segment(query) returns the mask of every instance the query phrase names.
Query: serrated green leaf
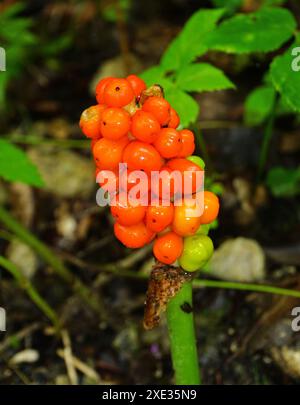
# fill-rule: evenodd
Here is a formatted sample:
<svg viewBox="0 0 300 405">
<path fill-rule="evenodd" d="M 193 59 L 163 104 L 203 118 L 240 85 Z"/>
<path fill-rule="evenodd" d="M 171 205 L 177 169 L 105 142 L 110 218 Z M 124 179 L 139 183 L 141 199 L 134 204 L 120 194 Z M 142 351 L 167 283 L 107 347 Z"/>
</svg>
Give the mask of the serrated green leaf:
<svg viewBox="0 0 300 405">
<path fill-rule="evenodd" d="M 275 99 L 275 89 L 270 86 L 262 86 L 253 90 L 248 96 L 245 103 L 245 108 L 244 117 L 246 125 L 253 125 L 253 126 L 262 124 L 271 112 L 274 105 Z"/>
<path fill-rule="evenodd" d="M 186 127 L 195 122 L 199 113 L 200 108 L 198 104 L 190 95 L 176 87 L 167 87 L 162 84 L 164 88 L 165 92 L 165 97 L 171 105 L 177 112 L 180 118 L 180 122 L 182 126 Z"/>
<path fill-rule="evenodd" d="M 179 71 L 176 82 L 177 82 L 178 87 L 186 91 L 195 91 L 199 92 L 206 91 L 211 91 L 227 89 L 235 87 L 233 83 L 227 78 L 223 71 L 209 64 L 205 63 L 198 63 L 196 64 L 191 64 L 184 67 Z"/>
<path fill-rule="evenodd" d="M 164 76 L 164 70 L 158 65 L 150 68 L 139 74 L 139 77 L 143 79 L 146 82 L 147 86 L 150 86 L 154 84 L 159 84 L 162 78 L 163 80 Z"/>
<path fill-rule="evenodd" d="M 281 94 L 283 101 L 296 112 L 300 112 L 300 72 L 292 70 L 292 65 L 293 61 L 296 57 L 292 55 L 292 49 L 296 47 L 300 46 L 300 40 L 298 39 L 285 53 L 281 55 L 274 58 L 271 64 L 270 69 L 270 73 L 272 82 L 277 91 Z"/>
<path fill-rule="evenodd" d="M 42 187 L 44 184 L 42 179 L 36 167 L 29 159 L 25 153 L 19 148 L 13 145 L 9 142 L 2 139 L 0 142 L 0 176 L 9 181 L 16 181 L 39 187 Z"/>
<path fill-rule="evenodd" d="M 300 166 L 296 169 L 289 169 L 282 167 L 275 167 L 270 170 L 267 176 L 266 182 L 271 191 L 274 196 L 279 197 L 290 197 L 298 195 L 300 192 Z"/>
<path fill-rule="evenodd" d="M 225 21 L 215 30 L 209 34 L 206 43 L 209 49 L 217 50 L 230 53 L 269 52 L 279 48 L 282 45 L 293 35 L 297 25 L 295 19 L 289 10 L 281 8 L 272 8 L 264 7 L 256 12 L 249 14 L 243 14 L 237 15 Z"/>
<path fill-rule="evenodd" d="M 171 43 L 164 54 L 161 61 L 161 66 L 167 71 L 171 71 L 176 70 L 192 61 L 197 57 L 202 55 L 207 51 L 207 47 L 205 43 L 205 39 L 209 32 L 210 32 L 214 29 L 217 22 L 224 13 L 224 9 L 216 9 L 212 10 L 206 9 L 201 9 L 193 14 L 191 18 L 189 19 L 180 33 Z"/>
</svg>

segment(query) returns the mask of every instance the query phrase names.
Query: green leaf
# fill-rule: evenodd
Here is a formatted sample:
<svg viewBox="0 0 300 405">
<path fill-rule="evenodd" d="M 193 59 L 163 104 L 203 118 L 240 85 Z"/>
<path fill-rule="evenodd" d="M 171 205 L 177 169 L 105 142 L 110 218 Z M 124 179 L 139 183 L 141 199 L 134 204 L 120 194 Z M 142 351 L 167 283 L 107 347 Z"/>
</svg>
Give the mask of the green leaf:
<svg viewBox="0 0 300 405">
<path fill-rule="evenodd" d="M 271 191 L 274 196 L 279 197 L 290 197 L 298 195 L 300 192 L 300 166 L 296 169 L 289 169 L 282 167 L 275 167 L 269 171 L 266 182 Z"/>
<path fill-rule="evenodd" d="M 182 89 L 188 91 L 198 91 L 196 92 L 221 90 L 235 87 L 233 83 L 226 77 L 223 71 L 209 64 L 205 63 L 199 63 L 197 64 L 191 64 L 184 67 L 179 71 L 177 78 L 177 85 Z"/>
<path fill-rule="evenodd" d="M 16 181 L 39 187 L 43 187 L 44 183 L 36 167 L 29 159 L 25 153 L 20 149 L 9 142 L 2 139 L 0 142 L 0 176 L 9 181 Z"/>
<path fill-rule="evenodd" d="M 296 112 L 300 112 L 300 72 L 292 70 L 292 65 L 293 61 L 300 56 L 292 56 L 292 49 L 300 45 L 300 40 L 298 39 L 285 53 L 281 55 L 274 58 L 271 64 L 270 69 L 271 79 L 273 84 L 276 89 L 281 95 L 284 102 Z"/>
<path fill-rule="evenodd" d="M 172 107 L 176 110 L 179 115 L 181 124 L 184 127 L 188 127 L 192 123 L 196 121 L 200 109 L 198 104 L 190 95 L 183 91 L 175 87 L 169 88 L 162 84 L 164 88 L 165 92 L 165 97 Z"/>
<path fill-rule="evenodd" d="M 242 0 L 212 0 L 213 5 L 220 8 L 222 7 L 226 9 L 226 15 L 231 14 L 241 7 L 242 3 Z"/>
<path fill-rule="evenodd" d="M 164 54 L 161 61 L 161 66 L 167 71 L 171 71 L 179 69 L 182 66 L 189 63 L 206 52 L 207 48 L 205 41 L 206 36 L 214 29 L 217 22 L 224 13 L 224 9 L 217 9 L 213 10 L 205 9 L 201 9 L 193 14 L 191 18 L 189 19 L 180 33 L 171 43 Z"/>
<path fill-rule="evenodd" d="M 271 112 L 275 101 L 275 89 L 270 86 L 262 86 L 253 90 L 248 96 L 245 103 L 245 110 L 244 114 L 245 124 L 253 126 L 262 124 Z"/>
<path fill-rule="evenodd" d="M 294 17 L 287 9 L 279 8 L 272 8 L 264 7 L 256 12 L 249 14 L 243 14 L 237 15 L 223 22 L 217 29 L 210 33 L 206 41 L 206 45 L 211 49 L 232 53 L 267 52 L 277 49 L 287 41 L 293 34 L 297 25 Z"/>
<path fill-rule="evenodd" d="M 141 74 L 139 74 L 139 77 L 143 79 L 146 82 L 147 86 L 150 86 L 154 84 L 160 84 L 160 82 L 164 77 L 164 70 L 158 65 L 156 66 L 154 66 L 146 70 Z"/>
<path fill-rule="evenodd" d="M 199 113 L 200 108 L 197 102 L 188 94 L 180 89 L 172 82 L 168 79 L 164 78 L 159 81 L 159 84 L 163 87 L 166 99 L 177 112 L 180 118 L 181 127 L 182 126 L 186 127 L 190 124 L 195 122 Z"/>
</svg>

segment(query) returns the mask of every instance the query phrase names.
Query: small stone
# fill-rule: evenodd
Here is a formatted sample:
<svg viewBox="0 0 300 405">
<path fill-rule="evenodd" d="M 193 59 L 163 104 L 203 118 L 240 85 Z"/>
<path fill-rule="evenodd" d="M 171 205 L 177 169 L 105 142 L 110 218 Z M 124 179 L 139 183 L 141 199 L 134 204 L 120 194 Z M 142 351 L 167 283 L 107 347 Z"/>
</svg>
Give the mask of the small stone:
<svg viewBox="0 0 300 405">
<path fill-rule="evenodd" d="M 95 184 L 93 175 L 94 173 L 94 166 L 91 160 L 71 151 L 52 149 L 54 148 L 41 147 L 37 148 L 31 148 L 28 153 L 30 158 L 34 164 L 36 164 L 46 184 L 45 189 L 46 190 L 58 196 L 66 198 L 81 197 L 87 197 L 94 190 Z"/>
<path fill-rule="evenodd" d="M 263 251 L 259 244 L 254 240 L 241 237 L 228 240 L 221 245 L 214 253 L 208 267 L 211 275 L 224 280 L 242 282 L 251 282 L 263 280 L 266 274 L 265 269 L 265 256 Z"/>
<path fill-rule="evenodd" d="M 300 378 L 300 348 L 296 349 L 285 346 L 279 348 L 275 347 L 271 348 L 271 354 L 274 360 L 281 369 L 285 373 L 294 378 Z"/>
<path fill-rule="evenodd" d="M 18 268 L 26 278 L 31 279 L 34 275 L 37 269 L 38 263 L 38 259 L 36 255 L 32 249 L 28 245 L 23 243 L 16 239 L 13 239 L 9 245 L 6 252 L 7 258 L 18 267 Z"/>
<path fill-rule="evenodd" d="M 10 359 L 10 363 L 12 364 L 29 363 L 34 363 L 39 360 L 39 352 L 33 349 L 27 349 L 17 353 Z"/>
</svg>

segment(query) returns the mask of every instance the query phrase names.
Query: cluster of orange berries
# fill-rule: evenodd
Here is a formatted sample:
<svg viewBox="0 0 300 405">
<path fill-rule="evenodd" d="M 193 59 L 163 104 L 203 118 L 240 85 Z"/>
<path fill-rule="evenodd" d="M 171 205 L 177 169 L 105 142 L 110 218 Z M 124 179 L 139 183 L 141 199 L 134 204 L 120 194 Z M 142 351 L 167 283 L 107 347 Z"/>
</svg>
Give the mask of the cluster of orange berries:
<svg viewBox="0 0 300 405">
<path fill-rule="evenodd" d="M 188 129 L 177 130 L 181 120 L 177 113 L 163 96 L 162 88 L 156 85 L 146 90 L 145 82 L 135 75 L 130 75 L 126 79 L 110 77 L 100 80 L 96 88 L 96 97 L 98 104 L 88 108 L 81 115 L 80 126 L 84 134 L 91 139 L 91 145 L 96 167 L 96 176 L 107 171 L 114 171 L 119 186 L 121 182 L 119 170 L 119 163 L 126 163 L 128 170 L 126 181 L 126 193 L 138 183 L 137 179 L 130 180 L 130 172 L 137 170 L 144 172 L 148 179 L 153 171 L 169 173 L 166 181 L 170 189 L 171 198 L 176 196 L 176 188 L 172 173 L 175 169 L 181 173 L 190 173 L 194 193 L 196 192 L 193 175 L 203 169 L 203 162 L 198 156 L 191 156 L 195 150 L 194 134 Z M 187 216 L 188 208 L 185 204 L 176 206 L 171 202 L 166 206 L 161 203 L 162 184 L 159 184 L 157 204 L 146 206 L 134 204 L 125 198 L 121 187 L 118 194 L 111 195 L 111 213 L 115 219 L 114 230 L 115 236 L 128 248 L 139 248 L 153 241 L 153 253 L 157 260 L 165 264 L 171 264 L 182 257 L 186 257 L 185 244 L 194 246 L 196 242 L 187 239 L 196 235 L 201 238 L 200 229 L 201 225 L 210 223 L 218 216 L 219 204 L 218 197 L 209 191 L 204 191 L 204 213 L 200 216 Z M 189 265 L 189 258 L 180 264 L 187 270 L 194 271 L 196 265 Z M 99 185 L 108 193 L 112 192 L 107 183 L 100 181 Z M 207 240 L 201 240 L 208 248 L 210 255 L 212 250 Z M 148 191 L 150 186 L 150 181 L 147 181 Z M 195 194 L 191 194 L 191 199 L 195 198 Z"/>
</svg>

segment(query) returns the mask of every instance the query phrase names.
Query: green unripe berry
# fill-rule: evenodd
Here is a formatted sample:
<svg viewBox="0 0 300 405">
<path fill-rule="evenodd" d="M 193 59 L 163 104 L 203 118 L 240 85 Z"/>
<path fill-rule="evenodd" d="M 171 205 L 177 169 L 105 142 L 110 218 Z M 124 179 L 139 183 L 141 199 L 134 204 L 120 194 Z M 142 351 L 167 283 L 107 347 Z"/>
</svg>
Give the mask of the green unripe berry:
<svg viewBox="0 0 300 405">
<path fill-rule="evenodd" d="M 187 271 L 192 272 L 197 270 L 204 266 L 211 257 L 214 249 L 212 241 L 208 236 L 199 234 L 198 234 L 184 238 L 184 242 L 183 253 L 179 259 L 179 263 L 182 268 Z"/>
<path fill-rule="evenodd" d="M 190 155 L 192 156 L 187 157 L 187 161 L 188 160 L 197 165 L 202 169 L 204 170 L 205 166 L 205 162 L 200 157 L 195 155 Z"/>
</svg>

